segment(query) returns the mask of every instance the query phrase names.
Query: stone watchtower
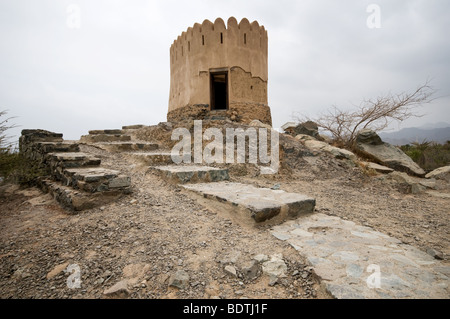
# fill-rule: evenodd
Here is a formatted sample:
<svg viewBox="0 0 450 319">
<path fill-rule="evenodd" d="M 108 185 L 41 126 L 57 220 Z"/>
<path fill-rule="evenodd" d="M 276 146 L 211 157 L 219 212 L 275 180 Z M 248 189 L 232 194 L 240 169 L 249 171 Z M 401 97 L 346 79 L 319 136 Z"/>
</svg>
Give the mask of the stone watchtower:
<svg viewBox="0 0 450 319">
<path fill-rule="evenodd" d="M 223 20 L 219 18 L 213 23 L 206 19 L 201 25 L 197 23 L 191 28 L 184 32 L 175 40 L 170 49 L 170 62 L 171 76 L 168 121 L 176 121 L 184 119 L 201 119 L 213 117 L 217 115 L 225 116 L 236 122 L 248 123 L 255 119 L 272 126 L 271 112 L 268 103 L 267 85 L 268 81 L 268 42 L 267 31 L 255 21 L 251 24 L 245 17 L 239 24 L 235 18 L 231 16 L 226 26 Z"/>
</svg>

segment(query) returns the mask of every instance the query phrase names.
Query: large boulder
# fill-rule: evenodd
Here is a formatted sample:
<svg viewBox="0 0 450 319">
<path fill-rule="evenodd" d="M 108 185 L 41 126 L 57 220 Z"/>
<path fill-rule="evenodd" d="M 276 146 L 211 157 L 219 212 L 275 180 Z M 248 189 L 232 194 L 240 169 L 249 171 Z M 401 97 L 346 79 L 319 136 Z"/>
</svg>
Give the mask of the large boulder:
<svg viewBox="0 0 450 319">
<path fill-rule="evenodd" d="M 426 178 L 434 178 L 440 180 L 444 180 L 450 183 L 450 166 L 444 166 L 446 167 L 442 167 L 435 170 L 426 175 Z"/>
<path fill-rule="evenodd" d="M 410 176 L 403 172 L 393 172 L 389 174 L 388 173 L 387 178 L 392 181 L 399 186 L 399 190 L 404 193 L 408 193 L 417 194 L 425 192 L 428 189 L 436 189 L 436 180 L 432 179 L 424 179 Z"/>
<path fill-rule="evenodd" d="M 421 177 L 425 176 L 426 172 L 421 168 L 408 156 L 398 148 L 388 143 L 384 143 L 378 135 L 374 131 L 367 129 L 363 129 L 357 136 L 355 148 L 362 155 L 371 159 L 383 165 L 402 172 Z"/>
<path fill-rule="evenodd" d="M 311 136 L 318 139 L 320 138 L 319 135 L 319 130 L 318 126 L 315 122 L 309 121 L 307 121 L 307 122 L 299 124 L 298 126 L 294 128 L 294 132 L 296 136 L 297 135 L 302 134 Z"/>
<path fill-rule="evenodd" d="M 308 135 L 301 134 L 294 137 L 300 141 L 309 149 L 313 151 L 321 151 L 329 153 L 336 158 L 341 159 L 347 159 L 356 162 L 358 157 L 353 153 L 347 150 L 332 146 L 325 142 L 319 141 Z"/>
<path fill-rule="evenodd" d="M 321 138 L 319 134 L 319 130 L 318 126 L 315 122 L 309 121 L 300 124 L 296 124 L 292 122 L 286 123 L 282 128 L 285 132 L 286 133 L 293 136 L 302 135 L 306 135 L 311 136 L 319 140 L 323 139 Z"/>
</svg>

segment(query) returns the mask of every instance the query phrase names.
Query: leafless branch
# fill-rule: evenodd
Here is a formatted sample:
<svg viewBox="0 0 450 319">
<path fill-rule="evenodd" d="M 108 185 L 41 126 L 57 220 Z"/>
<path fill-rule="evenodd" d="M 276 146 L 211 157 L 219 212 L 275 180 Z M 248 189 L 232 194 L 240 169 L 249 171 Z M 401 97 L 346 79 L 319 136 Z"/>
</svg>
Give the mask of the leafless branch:
<svg viewBox="0 0 450 319">
<path fill-rule="evenodd" d="M 355 111 L 349 111 L 333 106 L 328 112 L 320 114 L 317 119 L 307 119 L 316 122 L 319 127 L 331 133 L 336 142 L 350 147 L 354 142 L 359 131 L 363 129 L 368 128 L 378 132 L 388 127 L 393 121 L 402 122 L 412 117 L 419 117 L 424 116 L 417 112 L 417 108 L 434 100 L 432 97 L 435 92 L 427 80 L 424 84 L 420 86 L 412 92 L 405 92 L 395 95 L 390 93 L 373 99 L 363 100 L 361 104 L 357 106 Z"/>
</svg>

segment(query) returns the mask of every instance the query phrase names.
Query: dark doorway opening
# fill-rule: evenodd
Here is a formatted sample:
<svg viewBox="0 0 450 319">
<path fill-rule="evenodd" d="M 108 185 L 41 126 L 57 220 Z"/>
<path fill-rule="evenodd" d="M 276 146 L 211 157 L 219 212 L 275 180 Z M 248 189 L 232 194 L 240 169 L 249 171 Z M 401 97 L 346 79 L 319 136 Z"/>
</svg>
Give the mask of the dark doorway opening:
<svg viewBox="0 0 450 319">
<path fill-rule="evenodd" d="M 211 72 L 211 88 L 210 92 L 211 98 L 211 110 L 228 110 L 228 72 L 224 72 Z"/>
</svg>

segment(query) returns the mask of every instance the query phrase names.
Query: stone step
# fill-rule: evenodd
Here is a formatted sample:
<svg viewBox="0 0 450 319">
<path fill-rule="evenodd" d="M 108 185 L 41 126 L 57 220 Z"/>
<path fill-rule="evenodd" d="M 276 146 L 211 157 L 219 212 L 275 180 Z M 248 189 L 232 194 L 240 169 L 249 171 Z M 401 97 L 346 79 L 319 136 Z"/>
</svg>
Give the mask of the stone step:
<svg viewBox="0 0 450 319">
<path fill-rule="evenodd" d="M 245 210 L 246 212 L 250 212 L 250 216 L 258 223 L 269 220 L 279 215 L 283 219 L 292 218 L 296 218 L 302 215 L 313 213 L 316 203 L 315 199 L 305 195 L 296 193 L 288 193 L 281 190 L 274 190 L 266 188 L 258 188 L 254 186 L 245 184 L 225 182 L 219 182 L 215 183 L 208 183 L 188 185 L 183 185 L 184 188 L 200 194 L 204 197 L 217 200 Z"/>
<path fill-rule="evenodd" d="M 50 153 L 47 155 L 47 159 L 50 163 L 50 166 L 53 168 L 59 167 L 64 168 L 73 168 L 91 166 L 99 166 L 102 160 L 100 159 L 88 154 L 80 152 L 65 152 L 63 153 Z"/>
<path fill-rule="evenodd" d="M 229 180 L 229 176 L 228 169 L 224 169 L 211 167 L 192 165 L 183 166 L 179 165 L 174 165 L 170 166 L 156 166 L 150 168 L 161 174 L 165 178 L 173 182 L 178 183 L 194 183 L 217 182 L 222 181 Z"/>
<path fill-rule="evenodd" d="M 107 129 L 103 130 L 91 130 L 89 131 L 89 135 L 119 135 L 124 134 L 123 130 L 119 129 Z"/>
<path fill-rule="evenodd" d="M 24 129 L 21 133 L 20 144 L 24 143 L 39 142 L 63 142 L 63 135 L 62 133 L 58 133 L 50 132 L 45 130 L 37 129 Z"/>
<path fill-rule="evenodd" d="M 123 175 L 118 171 L 99 167 L 94 168 L 70 168 L 62 170 L 61 179 L 63 184 L 74 188 L 93 193 L 98 192 L 103 192 L 111 190 L 120 190 L 124 191 L 130 188 L 131 182 L 130 177 Z"/>
<path fill-rule="evenodd" d="M 87 143 L 93 143 L 112 142 L 127 142 L 131 141 L 131 136 L 129 135 L 117 134 L 92 134 L 88 135 L 85 135 L 80 138 L 80 142 Z"/>
<path fill-rule="evenodd" d="M 126 156 L 132 159 L 140 162 L 146 165 L 152 166 L 153 165 L 168 165 L 173 164 L 172 158 L 171 156 L 171 152 L 167 151 L 168 152 L 162 151 L 157 151 L 155 152 L 132 152 L 124 153 Z"/>
<path fill-rule="evenodd" d="M 68 186 L 62 185 L 58 182 L 47 179 L 41 179 L 38 184 L 43 191 L 52 195 L 58 203 L 70 213 L 74 214 L 80 211 L 102 206 L 116 200 L 129 193 L 129 189 L 124 190 L 116 189 L 102 192 L 90 193 L 79 190 L 76 190 Z"/>
<path fill-rule="evenodd" d="M 124 126 L 123 125 L 122 130 L 134 130 L 141 129 L 146 127 L 148 126 L 139 124 L 137 125 Z"/>
<path fill-rule="evenodd" d="M 80 151 L 79 144 L 75 142 L 65 141 L 63 142 L 38 142 L 34 144 L 39 148 L 40 148 L 41 152 L 45 154 L 49 153 L 66 152 L 78 152 Z"/>
<path fill-rule="evenodd" d="M 399 240 L 370 228 L 336 217 L 323 214 L 316 214 L 304 217 L 300 221 L 288 221 L 271 229 L 272 235 L 279 239 L 288 243 L 309 261 L 315 273 L 322 281 L 329 293 L 338 299 L 440 299 L 449 297 L 450 267 L 445 263 L 414 247 L 403 243 Z"/>
<path fill-rule="evenodd" d="M 94 145 L 100 148 L 110 152 L 119 152 L 140 151 L 153 151 L 158 149 L 159 145 L 154 143 L 142 142 L 106 142 L 102 143 L 95 143 Z"/>
</svg>

